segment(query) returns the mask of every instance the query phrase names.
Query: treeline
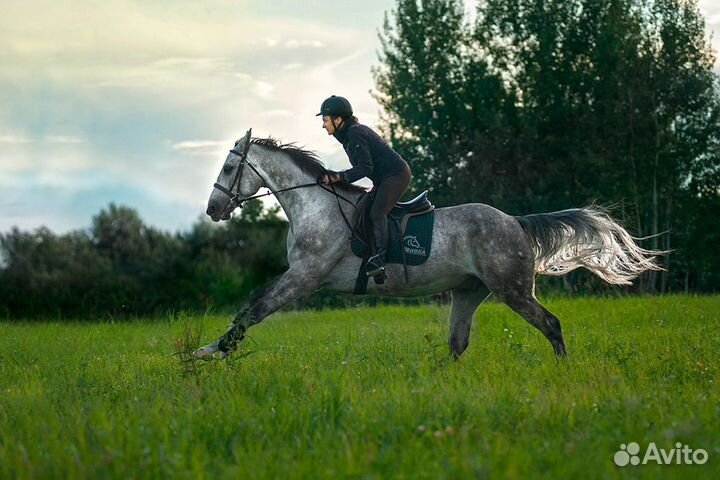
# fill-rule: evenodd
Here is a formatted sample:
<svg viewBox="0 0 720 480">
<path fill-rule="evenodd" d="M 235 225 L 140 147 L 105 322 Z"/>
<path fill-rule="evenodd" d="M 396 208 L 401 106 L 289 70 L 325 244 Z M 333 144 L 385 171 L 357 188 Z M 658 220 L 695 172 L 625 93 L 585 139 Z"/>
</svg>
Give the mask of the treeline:
<svg viewBox="0 0 720 480">
<path fill-rule="evenodd" d="M 135 210 L 112 204 L 93 218 L 90 229 L 56 235 L 45 227 L 27 233 L 16 229 L 0 236 L 0 317 L 43 317 L 82 318 L 141 315 L 167 311 L 238 308 L 252 289 L 286 270 L 285 241 L 288 223 L 278 216 L 275 210 L 263 211 L 261 202 L 251 202 L 230 221 L 217 225 L 201 219 L 186 233 L 170 234 L 145 225 Z"/>
<path fill-rule="evenodd" d="M 586 205 L 592 202 L 617 205 L 614 214 L 638 237 L 655 236 L 642 243 L 646 247 L 673 251 L 662 260 L 668 271 L 642 276 L 635 291 L 650 292 L 685 291 L 717 291 L 720 286 L 720 222 L 720 98 L 717 75 L 713 70 L 715 56 L 706 37 L 705 23 L 695 1 L 682 0 L 480 0 L 472 22 L 465 14 L 463 0 L 400 0 L 383 25 L 381 63 L 374 71 L 377 99 L 382 106 L 384 134 L 413 167 L 415 190 L 430 188 L 434 201 L 441 205 L 483 201 L 511 214 L 536 213 Z M 577 290 L 580 282 L 589 283 L 585 290 L 598 288 L 598 283 L 581 273 L 556 281 Z"/>
</svg>

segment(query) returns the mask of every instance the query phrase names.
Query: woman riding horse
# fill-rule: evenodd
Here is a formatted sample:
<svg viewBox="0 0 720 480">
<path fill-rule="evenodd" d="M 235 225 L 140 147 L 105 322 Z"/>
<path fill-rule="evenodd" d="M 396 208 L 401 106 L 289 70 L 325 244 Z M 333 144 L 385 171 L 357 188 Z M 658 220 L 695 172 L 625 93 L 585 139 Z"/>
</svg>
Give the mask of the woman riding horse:
<svg viewBox="0 0 720 480">
<path fill-rule="evenodd" d="M 353 167 L 340 172 L 331 172 L 321 179 L 322 183 L 329 184 L 341 182 L 349 184 L 367 176 L 373 183 L 374 199 L 371 206 L 370 215 L 373 227 L 375 254 L 367 262 L 367 274 L 376 278 L 376 281 L 384 281 L 385 266 L 388 238 L 387 216 L 408 188 L 412 176 L 408 163 L 396 152 L 372 129 L 359 123 L 348 100 L 344 97 L 332 95 L 323 102 L 317 116 L 322 116 L 323 126 L 329 135 L 333 135 L 342 145 Z"/>
</svg>

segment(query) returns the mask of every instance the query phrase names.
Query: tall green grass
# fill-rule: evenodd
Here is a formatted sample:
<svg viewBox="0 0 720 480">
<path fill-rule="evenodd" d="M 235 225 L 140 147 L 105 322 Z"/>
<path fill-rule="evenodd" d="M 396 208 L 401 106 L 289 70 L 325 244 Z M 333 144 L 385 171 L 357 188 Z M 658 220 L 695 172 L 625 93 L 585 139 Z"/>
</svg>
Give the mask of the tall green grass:
<svg viewBox="0 0 720 480">
<path fill-rule="evenodd" d="M 484 304 L 476 314 L 469 349 L 458 363 L 447 359 L 447 307 L 404 306 L 277 314 L 251 330 L 240 351 L 226 363 L 183 363 L 183 349 L 201 337 L 204 344 L 225 331 L 229 318 L 178 316 L 128 323 L 0 323 L 0 478 L 550 478 L 717 478 L 720 471 L 720 401 L 718 356 L 720 352 L 720 297 L 664 297 L 554 300 L 546 304 L 561 319 L 570 358 L 558 362 L 541 334 L 502 304 Z M 621 443 L 633 442 L 670 449 L 678 442 L 709 452 L 706 465 L 646 465 L 617 467 L 612 460 Z"/>
</svg>

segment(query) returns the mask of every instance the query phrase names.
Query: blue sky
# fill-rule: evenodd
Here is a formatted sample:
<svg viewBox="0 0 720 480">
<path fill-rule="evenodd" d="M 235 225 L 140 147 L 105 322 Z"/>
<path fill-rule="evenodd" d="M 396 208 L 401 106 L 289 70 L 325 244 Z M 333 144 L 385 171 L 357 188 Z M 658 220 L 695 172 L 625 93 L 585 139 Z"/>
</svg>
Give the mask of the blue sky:
<svg viewBox="0 0 720 480">
<path fill-rule="evenodd" d="M 94 1 L 4 0 L 0 20 L 0 233 L 14 226 L 31 230 L 44 224 L 57 232 L 88 227 L 92 216 L 112 201 L 136 208 L 147 223 L 169 230 L 186 230 L 201 214 L 227 150 L 251 126 L 256 136 L 274 135 L 284 141 L 295 141 L 319 153 L 329 167 L 339 169 L 349 166 L 340 145 L 325 133 L 314 114 L 325 97 L 337 93 L 349 97 L 361 122 L 376 126 L 380 109 L 369 92 L 374 88 L 370 68 L 377 64 L 378 36 L 384 13 L 394 7 L 393 0 L 335 1 L 146 1 L 118 0 Z M 700 1 L 710 29 L 720 31 L 720 2 Z M 468 10 L 476 2 L 467 0 Z"/>
</svg>

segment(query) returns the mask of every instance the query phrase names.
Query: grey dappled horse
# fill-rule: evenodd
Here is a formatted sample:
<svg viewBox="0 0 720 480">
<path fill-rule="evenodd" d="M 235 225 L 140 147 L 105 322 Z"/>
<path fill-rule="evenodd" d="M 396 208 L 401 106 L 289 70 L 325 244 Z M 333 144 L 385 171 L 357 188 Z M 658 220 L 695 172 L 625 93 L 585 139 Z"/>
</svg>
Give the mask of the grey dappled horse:
<svg viewBox="0 0 720 480">
<path fill-rule="evenodd" d="M 424 264 L 410 267 L 407 284 L 401 265 L 387 264 L 388 279 L 382 286 L 369 282 L 367 293 L 390 296 L 419 296 L 452 291 L 449 343 L 451 353 L 457 357 L 467 348 L 472 318 L 477 307 L 492 293 L 545 335 L 558 356 L 567 355 L 559 320 L 538 301 L 534 294 L 535 274 L 561 275 L 583 266 L 611 284 L 627 284 L 643 271 L 660 269 L 652 258 L 659 253 L 638 247 L 631 236 L 600 207 L 593 206 L 550 213 L 514 217 L 485 204 L 475 203 L 436 209 L 431 254 Z M 213 221 L 226 220 L 237 206 L 264 187 L 274 193 L 289 221 L 287 244 L 288 270 L 269 284 L 253 292 L 224 335 L 195 352 L 195 358 L 224 358 L 235 349 L 249 328 L 284 306 L 319 289 L 353 293 L 361 260 L 351 252 L 347 219 L 352 217 L 354 205 L 365 190 L 351 185 L 339 185 L 329 188 L 317 184 L 316 179 L 327 170 L 314 154 L 290 144 L 282 145 L 272 139 L 252 138 L 249 130 L 228 154 L 209 199 L 207 213 Z"/>
</svg>

